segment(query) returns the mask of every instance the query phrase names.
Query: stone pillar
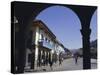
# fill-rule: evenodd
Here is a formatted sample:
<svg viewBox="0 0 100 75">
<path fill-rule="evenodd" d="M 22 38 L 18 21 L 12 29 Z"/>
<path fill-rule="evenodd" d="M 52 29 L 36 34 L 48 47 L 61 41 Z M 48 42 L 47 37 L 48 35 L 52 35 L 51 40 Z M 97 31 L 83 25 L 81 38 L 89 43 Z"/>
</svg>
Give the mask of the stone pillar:
<svg viewBox="0 0 100 75">
<path fill-rule="evenodd" d="M 42 60 L 43 50 L 41 50 L 41 67 L 42 65 Z"/>
<path fill-rule="evenodd" d="M 17 66 L 16 73 L 23 73 L 24 71 L 25 64 L 26 58 L 26 35 L 25 30 L 26 32 L 25 27 L 26 27 L 24 22 L 23 24 L 21 20 L 20 19 L 18 25 L 19 23 L 19 31 L 17 36 L 16 34 L 16 39 L 18 39 L 14 41 L 15 43 L 14 44 L 16 43 L 17 47 L 17 55 L 16 56 L 18 57 L 16 61 L 17 63 L 16 64 Z M 17 41 L 17 44 L 16 42 Z"/>
<path fill-rule="evenodd" d="M 39 27 L 36 27 L 36 31 L 35 38 L 35 62 L 34 66 L 35 64 L 34 69 L 37 69 L 37 66 L 38 56 L 39 44 L 38 46 L 39 36 Z"/>
<path fill-rule="evenodd" d="M 44 63 L 46 66 L 46 50 L 45 52 L 44 55 L 45 53 Z"/>
<path fill-rule="evenodd" d="M 90 55 L 91 57 L 90 48 L 90 37 L 91 29 L 88 27 L 84 27 L 84 28 L 80 30 L 82 35 L 83 47 L 83 69 L 90 69 L 91 67 L 91 62 L 90 57 L 91 59 Z"/>
<path fill-rule="evenodd" d="M 31 61 L 31 69 L 34 69 L 35 65 L 34 67 L 35 61 L 35 52 L 33 48 L 32 50 Z"/>
</svg>

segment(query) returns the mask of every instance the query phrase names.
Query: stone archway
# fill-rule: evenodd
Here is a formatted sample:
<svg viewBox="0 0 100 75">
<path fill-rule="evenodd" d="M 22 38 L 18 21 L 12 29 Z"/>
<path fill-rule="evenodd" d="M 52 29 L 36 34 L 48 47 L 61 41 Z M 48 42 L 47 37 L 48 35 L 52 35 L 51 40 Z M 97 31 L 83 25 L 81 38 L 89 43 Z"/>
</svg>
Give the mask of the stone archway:
<svg viewBox="0 0 100 75">
<path fill-rule="evenodd" d="M 54 4 L 38 3 L 34 3 L 28 2 L 30 3 L 24 2 L 17 2 L 15 1 L 11 3 L 12 8 L 11 9 L 12 12 L 10 13 L 12 13 L 11 18 L 12 23 L 15 21 L 13 20 L 14 14 L 18 20 L 19 24 L 19 33 L 20 31 L 19 35 L 20 39 L 19 37 L 19 44 L 20 44 L 18 52 L 19 54 L 18 59 L 19 57 L 19 61 L 18 68 L 17 72 L 15 71 L 10 70 L 12 71 L 10 72 L 18 73 L 22 73 L 24 72 L 25 60 L 26 44 L 27 38 L 26 38 L 28 33 L 28 29 L 30 26 L 29 22 L 30 23 L 32 23 L 32 22 L 39 13 L 43 10 L 51 6 L 58 5 L 60 5 L 58 4 Z M 95 6 L 88 6 L 70 5 L 60 4 L 62 6 L 72 9 L 76 14 L 79 18 L 81 22 L 81 25 L 82 29 L 80 30 L 82 34 L 83 46 L 83 69 L 89 69 L 91 68 L 90 59 L 90 35 L 91 31 L 90 26 L 90 21 L 93 14 L 97 7 Z M 13 39 L 12 39 L 13 41 L 15 40 Z M 12 50 L 14 49 L 13 47 Z M 13 42 L 12 44 L 14 44 Z M 13 56 L 13 53 L 12 54 Z"/>
<path fill-rule="evenodd" d="M 69 49 L 69 50 L 78 48 L 78 47 L 82 48 L 81 37 L 80 28 L 81 30 L 81 24 L 79 19 L 76 13 L 71 10 L 70 8 L 66 7 L 65 7 L 61 5 L 57 6 L 59 5 L 55 5 L 48 7 L 43 10 L 36 16 L 35 21 L 37 20 L 41 20 L 45 25 L 46 23 L 46 26 L 54 33 L 58 40 L 60 40 L 64 46 L 65 47 Z M 81 63 L 81 68 L 83 68 L 83 63 Z M 71 39 L 66 39 L 66 38 L 70 38 Z M 78 42 L 78 45 L 75 44 Z M 73 46 L 77 46 L 75 47 L 74 48 L 73 47 Z M 38 60 L 36 55 L 37 58 L 34 59 Z M 60 34 L 60 36 L 57 35 Z M 65 40 L 66 42 L 66 43 L 64 42 Z M 40 51 L 35 51 L 38 52 Z M 59 12 L 59 16 L 58 14 Z"/>
</svg>

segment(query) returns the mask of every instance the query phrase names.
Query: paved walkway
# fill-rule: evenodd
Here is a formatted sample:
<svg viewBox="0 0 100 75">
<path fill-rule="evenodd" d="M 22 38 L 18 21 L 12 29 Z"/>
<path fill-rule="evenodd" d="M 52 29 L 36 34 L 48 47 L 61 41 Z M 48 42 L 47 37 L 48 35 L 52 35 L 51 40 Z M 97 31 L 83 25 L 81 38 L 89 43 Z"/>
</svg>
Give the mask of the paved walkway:
<svg viewBox="0 0 100 75">
<path fill-rule="evenodd" d="M 75 64 L 75 60 L 72 58 L 68 59 L 67 59 L 62 62 L 62 65 L 59 66 L 59 63 L 53 65 L 53 70 L 49 69 L 46 70 L 49 71 L 59 71 L 72 70 L 81 70 L 83 67 L 82 63 L 83 65 L 82 61 L 82 57 L 81 59 L 80 57 L 77 64 Z M 49 68 L 49 67 L 48 66 L 48 68 Z"/>
<path fill-rule="evenodd" d="M 82 70 L 83 68 L 83 59 L 81 58 L 78 59 L 78 63 L 76 64 L 75 65 L 75 60 L 72 58 L 70 58 L 65 60 L 61 63 L 63 64 L 59 66 L 59 62 L 58 62 L 55 64 L 54 64 L 52 68 L 54 69 L 51 70 L 50 66 L 44 66 L 37 68 L 37 72 L 51 71 L 62 71 L 75 70 Z M 97 61 L 94 59 L 92 59 L 91 62 L 91 67 L 92 69 L 96 69 L 97 67 Z"/>
</svg>

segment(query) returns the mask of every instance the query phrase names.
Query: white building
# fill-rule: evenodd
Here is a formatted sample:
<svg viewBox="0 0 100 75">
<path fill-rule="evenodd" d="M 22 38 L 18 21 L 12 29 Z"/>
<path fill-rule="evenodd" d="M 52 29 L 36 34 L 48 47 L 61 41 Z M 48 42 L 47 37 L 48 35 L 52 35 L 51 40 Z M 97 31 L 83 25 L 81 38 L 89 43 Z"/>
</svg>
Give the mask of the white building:
<svg viewBox="0 0 100 75">
<path fill-rule="evenodd" d="M 49 61 L 52 61 L 54 57 L 53 56 L 54 52 L 55 53 L 59 54 L 60 52 L 64 51 L 64 46 L 60 43 L 58 41 L 56 38 L 56 37 L 51 31 L 42 21 L 38 20 L 36 20 L 35 22 L 34 20 L 32 27 L 30 28 L 29 37 L 28 41 L 32 43 L 30 44 L 31 43 L 27 43 L 28 48 L 27 46 L 26 57 L 26 64 L 25 68 L 28 69 L 37 69 L 37 67 L 39 67 L 43 65 L 44 65 L 44 66 L 49 64 Z"/>
</svg>

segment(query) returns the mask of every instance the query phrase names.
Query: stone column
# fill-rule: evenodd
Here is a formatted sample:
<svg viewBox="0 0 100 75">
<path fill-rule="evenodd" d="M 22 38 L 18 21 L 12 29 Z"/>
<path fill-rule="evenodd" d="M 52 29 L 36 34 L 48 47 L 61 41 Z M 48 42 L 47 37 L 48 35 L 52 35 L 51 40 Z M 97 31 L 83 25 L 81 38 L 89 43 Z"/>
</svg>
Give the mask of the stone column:
<svg viewBox="0 0 100 75">
<path fill-rule="evenodd" d="M 37 64 L 38 56 L 39 44 L 38 45 L 39 37 L 39 27 L 36 27 L 36 31 L 35 38 L 35 62 L 34 66 L 35 64 L 34 69 L 37 69 Z"/>
<path fill-rule="evenodd" d="M 34 59 L 35 55 L 34 51 L 32 52 L 31 61 L 31 69 L 34 69 L 34 63 L 35 57 Z"/>
<path fill-rule="evenodd" d="M 42 60 L 43 50 L 41 50 L 41 67 L 42 65 Z"/>
<path fill-rule="evenodd" d="M 90 69 L 91 67 L 91 63 L 90 65 L 91 62 L 90 57 L 91 59 L 90 55 L 91 57 L 90 48 L 90 37 L 91 29 L 89 27 L 85 27 L 80 30 L 82 35 L 83 47 L 83 69 Z"/>
<path fill-rule="evenodd" d="M 14 44 L 18 45 L 17 46 L 17 55 L 15 55 L 19 58 L 16 59 L 17 64 L 16 62 L 17 68 L 16 73 L 23 73 L 24 71 L 25 64 L 26 58 L 25 59 L 26 55 L 26 32 L 25 34 L 26 31 L 25 26 L 26 28 L 25 23 L 22 23 L 22 20 L 19 20 L 19 24 L 18 22 L 19 26 L 19 31 L 17 36 L 16 34 L 16 39 L 18 39 L 14 41 Z M 17 42 L 17 43 L 16 44 L 16 42 Z"/>
</svg>

